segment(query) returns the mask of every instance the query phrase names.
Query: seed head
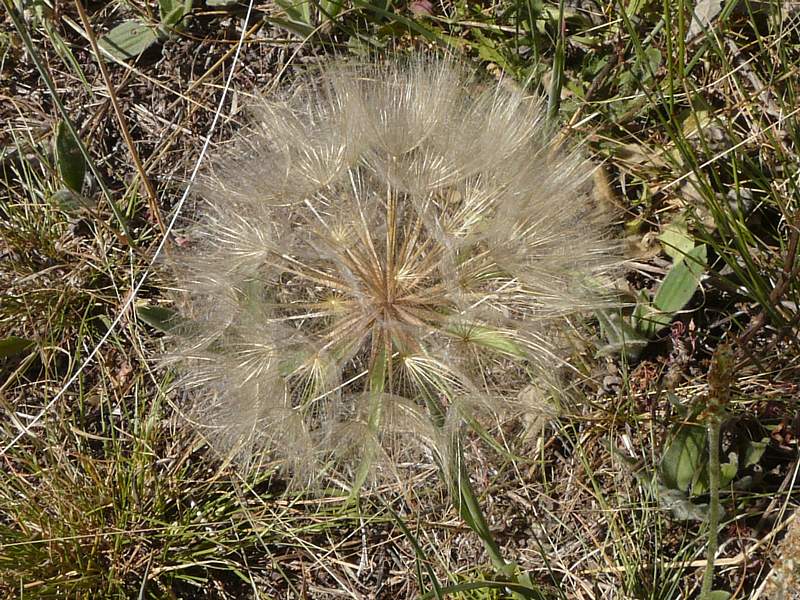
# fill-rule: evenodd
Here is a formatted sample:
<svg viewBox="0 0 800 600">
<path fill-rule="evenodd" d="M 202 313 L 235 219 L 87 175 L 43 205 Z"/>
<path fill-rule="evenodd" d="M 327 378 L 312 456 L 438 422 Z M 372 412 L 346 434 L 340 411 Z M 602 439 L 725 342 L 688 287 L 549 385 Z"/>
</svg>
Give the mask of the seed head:
<svg viewBox="0 0 800 600">
<path fill-rule="evenodd" d="M 306 473 L 323 458 L 356 456 L 387 464 L 419 445 L 407 443 L 407 434 L 433 442 L 468 418 L 515 404 L 534 376 L 549 373 L 560 364 L 558 333 L 563 317 L 606 304 L 601 284 L 619 262 L 601 217 L 587 195 L 592 166 L 577 154 L 556 148 L 539 100 L 507 86 L 483 82 L 453 60 L 424 58 L 413 61 L 330 65 L 298 84 L 289 95 L 262 100 L 234 148 L 218 161 L 199 193 L 205 204 L 191 250 L 175 258 L 189 325 L 175 335 L 174 360 L 211 442 L 245 460 L 270 456 L 286 459 L 293 473 Z"/>
</svg>

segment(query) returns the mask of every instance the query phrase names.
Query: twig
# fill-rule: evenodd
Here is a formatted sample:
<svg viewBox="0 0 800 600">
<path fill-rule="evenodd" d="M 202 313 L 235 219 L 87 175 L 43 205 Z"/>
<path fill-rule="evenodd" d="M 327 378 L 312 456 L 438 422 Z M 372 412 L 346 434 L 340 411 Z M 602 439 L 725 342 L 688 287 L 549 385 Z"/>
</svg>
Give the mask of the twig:
<svg viewBox="0 0 800 600">
<path fill-rule="evenodd" d="M 158 226 L 162 236 L 167 232 L 159 208 L 155 190 L 144 169 L 131 136 L 107 69 L 98 45 L 96 37 L 86 12 L 80 0 L 75 0 L 76 5 L 79 15 L 87 34 L 92 49 L 95 54 L 100 71 L 105 84 L 124 140 L 128 148 L 137 171 L 146 191 L 150 210 Z"/>
</svg>

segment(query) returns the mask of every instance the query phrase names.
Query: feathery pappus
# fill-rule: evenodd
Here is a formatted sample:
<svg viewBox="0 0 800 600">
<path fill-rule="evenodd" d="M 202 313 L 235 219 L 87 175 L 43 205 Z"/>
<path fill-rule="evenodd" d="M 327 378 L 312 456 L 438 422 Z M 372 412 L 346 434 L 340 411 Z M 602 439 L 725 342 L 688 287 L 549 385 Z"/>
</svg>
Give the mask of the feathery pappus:
<svg viewBox="0 0 800 600">
<path fill-rule="evenodd" d="M 290 472 L 305 480 L 333 458 L 390 470 L 394 461 L 419 452 L 419 439 L 441 454 L 466 418 L 525 408 L 521 393 L 536 377 L 552 375 L 562 361 L 559 339 L 564 317 L 610 304 L 603 283 L 621 264 L 616 245 L 589 194 L 593 166 L 577 152 L 558 148 L 541 102 L 518 88 L 483 79 L 454 59 L 424 57 L 408 60 L 330 63 L 286 92 L 265 98 L 254 108 L 250 122 L 200 185 L 201 214 L 191 236 L 193 245 L 173 258 L 186 325 L 173 335 L 170 360 L 180 374 L 179 383 L 192 397 L 194 414 L 212 445 L 251 465 L 267 456 L 285 460 Z"/>
</svg>

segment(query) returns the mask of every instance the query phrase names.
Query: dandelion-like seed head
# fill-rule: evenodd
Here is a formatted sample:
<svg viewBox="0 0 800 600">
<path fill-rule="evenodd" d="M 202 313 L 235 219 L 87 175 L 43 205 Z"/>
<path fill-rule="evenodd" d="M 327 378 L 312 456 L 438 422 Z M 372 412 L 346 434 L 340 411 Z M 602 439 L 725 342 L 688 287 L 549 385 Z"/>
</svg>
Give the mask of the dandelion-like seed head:
<svg viewBox="0 0 800 600">
<path fill-rule="evenodd" d="M 255 110 L 252 123 L 201 186 L 204 213 L 195 230 L 193 247 L 175 258 L 188 325 L 176 334 L 173 358 L 181 375 L 180 383 L 193 396 L 196 416 L 212 443 L 246 461 L 267 456 L 285 459 L 293 473 L 305 475 L 334 455 L 387 465 L 420 445 L 404 442 L 408 435 L 434 443 L 468 417 L 514 404 L 533 377 L 553 371 L 559 364 L 558 326 L 562 317 L 604 305 L 603 280 L 619 263 L 601 216 L 587 196 L 592 166 L 576 153 L 557 149 L 545 124 L 540 102 L 511 87 L 483 82 L 454 60 L 425 58 L 407 62 L 330 65 L 283 97 L 264 100 Z"/>
</svg>

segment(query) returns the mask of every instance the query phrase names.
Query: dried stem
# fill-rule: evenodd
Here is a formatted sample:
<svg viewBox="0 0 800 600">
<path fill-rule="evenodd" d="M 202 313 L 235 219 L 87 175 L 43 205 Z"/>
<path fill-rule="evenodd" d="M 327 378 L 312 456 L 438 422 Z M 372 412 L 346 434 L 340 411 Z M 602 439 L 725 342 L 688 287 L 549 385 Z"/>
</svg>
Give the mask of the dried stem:
<svg viewBox="0 0 800 600">
<path fill-rule="evenodd" d="M 720 501 L 719 497 L 720 475 L 720 454 L 719 450 L 721 422 L 717 419 L 713 419 L 707 424 L 709 449 L 709 482 L 710 494 L 708 524 L 708 538 L 706 557 L 706 561 L 700 598 L 705 600 L 712 591 L 716 553 L 718 548 L 718 534 L 720 515 Z"/>
<path fill-rule="evenodd" d="M 130 152 L 134 165 L 145 188 L 150 211 L 163 236 L 167 232 L 161 215 L 155 190 L 145 171 L 128 128 L 126 120 L 119 102 L 108 71 L 97 43 L 97 39 L 81 0 L 76 0 L 75 3 L 88 38 L 96 57 L 101 74 L 109 94 L 110 100 L 124 140 Z"/>
<path fill-rule="evenodd" d="M 707 558 L 700 597 L 703 600 L 707 599 L 712 590 L 716 555 L 718 547 L 718 534 L 721 511 L 719 494 L 720 480 L 720 432 L 724 413 L 731 399 L 731 387 L 734 376 L 734 355 L 730 344 L 723 343 L 718 346 L 714 354 L 708 376 L 709 390 L 706 409 L 701 418 L 705 419 L 708 432 L 709 456 L 709 484 L 710 492 L 708 526 Z"/>
</svg>

